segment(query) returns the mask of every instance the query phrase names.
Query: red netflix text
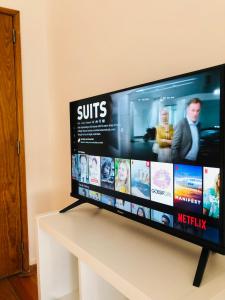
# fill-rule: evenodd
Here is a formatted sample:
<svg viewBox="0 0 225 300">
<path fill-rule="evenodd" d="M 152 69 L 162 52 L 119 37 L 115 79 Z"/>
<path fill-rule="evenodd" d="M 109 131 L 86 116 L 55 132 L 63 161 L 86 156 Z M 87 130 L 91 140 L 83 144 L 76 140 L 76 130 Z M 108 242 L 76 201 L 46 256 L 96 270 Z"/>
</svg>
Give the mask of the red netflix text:
<svg viewBox="0 0 225 300">
<path fill-rule="evenodd" d="M 178 213 L 178 222 L 181 223 L 191 225 L 193 226 L 201 229 L 206 230 L 206 220 L 202 219 L 187 215 L 180 213 Z"/>
</svg>

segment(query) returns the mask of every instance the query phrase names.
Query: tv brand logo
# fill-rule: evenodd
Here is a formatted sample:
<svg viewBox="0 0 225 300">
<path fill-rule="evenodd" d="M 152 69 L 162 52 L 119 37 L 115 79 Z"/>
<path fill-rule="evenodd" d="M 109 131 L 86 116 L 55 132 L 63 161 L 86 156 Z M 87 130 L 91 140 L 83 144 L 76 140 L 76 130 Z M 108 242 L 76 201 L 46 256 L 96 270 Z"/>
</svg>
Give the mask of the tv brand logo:
<svg viewBox="0 0 225 300">
<path fill-rule="evenodd" d="M 205 220 L 191 216 L 180 213 L 178 213 L 178 222 L 181 223 L 191 225 L 197 228 L 199 228 L 205 230 L 206 230 L 206 220 Z"/>
<path fill-rule="evenodd" d="M 100 117 L 102 118 L 106 117 L 107 113 L 106 105 L 106 101 L 100 101 L 102 102 L 97 102 L 89 104 L 83 105 L 78 106 L 77 110 L 78 118 L 76 119 L 81 120 L 84 118 L 85 120 L 87 119 L 91 119 L 95 118 L 95 119 Z"/>
</svg>

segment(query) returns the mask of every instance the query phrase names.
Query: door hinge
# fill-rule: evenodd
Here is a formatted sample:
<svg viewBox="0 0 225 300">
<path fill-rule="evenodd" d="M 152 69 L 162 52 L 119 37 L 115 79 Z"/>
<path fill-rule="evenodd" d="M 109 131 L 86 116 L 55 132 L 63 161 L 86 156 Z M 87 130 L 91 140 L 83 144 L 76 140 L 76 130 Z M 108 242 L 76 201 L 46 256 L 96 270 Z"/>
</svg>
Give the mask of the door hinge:
<svg viewBox="0 0 225 300">
<path fill-rule="evenodd" d="M 16 32 L 14 28 L 12 31 L 13 44 L 17 43 L 16 42 Z"/>
<path fill-rule="evenodd" d="M 17 153 L 19 156 L 20 152 L 20 141 L 18 139 L 17 144 Z"/>
</svg>

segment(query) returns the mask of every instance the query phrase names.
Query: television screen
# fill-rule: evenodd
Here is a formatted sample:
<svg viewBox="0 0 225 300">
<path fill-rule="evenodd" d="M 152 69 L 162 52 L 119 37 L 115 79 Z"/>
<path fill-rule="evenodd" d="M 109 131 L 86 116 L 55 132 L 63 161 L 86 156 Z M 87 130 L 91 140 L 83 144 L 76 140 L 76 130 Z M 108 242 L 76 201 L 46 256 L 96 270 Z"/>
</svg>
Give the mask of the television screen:
<svg viewBox="0 0 225 300">
<path fill-rule="evenodd" d="M 223 173 L 224 161 L 224 124 L 223 120 L 224 92 L 224 75 L 225 67 L 222 65 L 121 90 L 71 102 L 70 107 L 71 135 L 71 164 L 72 196 L 160 230 L 221 253 L 225 251 L 224 238 Z"/>
</svg>

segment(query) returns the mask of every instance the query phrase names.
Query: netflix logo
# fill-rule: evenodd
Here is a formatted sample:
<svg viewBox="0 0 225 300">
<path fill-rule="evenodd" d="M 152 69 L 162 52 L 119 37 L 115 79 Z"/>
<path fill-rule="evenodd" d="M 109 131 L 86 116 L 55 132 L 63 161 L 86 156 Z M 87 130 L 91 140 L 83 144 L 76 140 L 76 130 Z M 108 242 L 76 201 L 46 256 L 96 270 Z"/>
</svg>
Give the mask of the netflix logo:
<svg viewBox="0 0 225 300">
<path fill-rule="evenodd" d="M 180 213 L 178 213 L 178 217 L 177 219 L 179 223 L 181 223 L 191 225 L 197 228 L 199 228 L 203 230 L 206 230 L 206 220 L 199 218 L 198 218 L 184 214 Z"/>
</svg>

